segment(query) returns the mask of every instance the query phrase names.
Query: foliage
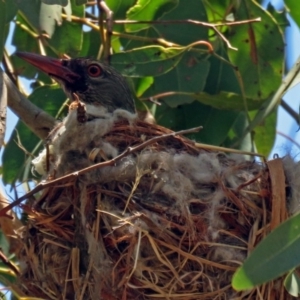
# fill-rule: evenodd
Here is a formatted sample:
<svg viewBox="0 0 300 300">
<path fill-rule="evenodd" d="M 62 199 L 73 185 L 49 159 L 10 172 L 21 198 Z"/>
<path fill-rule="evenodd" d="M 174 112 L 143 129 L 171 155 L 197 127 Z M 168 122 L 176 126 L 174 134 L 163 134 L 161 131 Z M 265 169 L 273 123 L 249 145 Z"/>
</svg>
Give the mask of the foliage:
<svg viewBox="0 0 300 300">
<path fill-rule="evenodd" d="M 238 269 L 233 279 L 233 287 L 239 290 L 248 289 L 273 279 L 287 272 L 296 266 L 300 264 L 299 250 L 300 242 L 300 229 L 299 225 L 300 221 L 300 214 L 297 214 L 280 225 L 277 229 L 272 232 L 257 246 L 248 259 L 244 263 L 242 268 Z M 288 278 L 286 284 L 290 286 L 299 287 L 299 279 L 292 284 L 290 278 L 293 276 L 298 279 L 298 274 L 291 273 Z"/>
<path fill-rule="evenodd" d="M 107 27 L 99 22 L 96 7 L 87 8 L 84 0 L 71 0 L 72 15 L 71 22 L 67 9 L 61 25 L 56 25 L 54 33 L 41 34 L 40 28 L 48 28 L 47 19 L 38 20 L 42 1 L 44 5 L 58 4 L 64 6 L 68 4 L 67 0 L 8 0 L 0 2 L 0 54 L 5 61 L 12 64 L 14 74 L 36 80 L 29 99 L 53 116 L 58 116 L 58 111 L 63 114 L 64 94 L 46 76 L 15 56 L 8 56 L 3 46 L 7 37 L 10 21 L 14 24 L 12 43 L 18 51 L 36 52 L 58 57 L 91 56 L 107 60 L 130 81 L 138 109 L 151 111 L 158 123 L 176 130 L 202 125 L 205 129 L 191 137 L 204 143 L 243 149 L 250 151 L 256 149 L 267 156 L 274 143 L 276 122 L 276 109 L 283 94 L 290 85 L 285 86 L 278 92 L 284 68 L 284 45 L 282 27 L 285 17 L 279 14 L 269 7 L 269 11 L 264 9 L 255 0 L 227 0 L 223 1 L 193 0 L 188 1 L 178 0 L 155 1 L 151 0 L 106 0 L 107 5 L 114 13 L 115 22 L 111 36 L 106 32 Z M 4 181 L 9 184 L 31 179 L 30 160 L 37 152 L 41 143 L 20 121 L 4 151 L 2 173 Z M 257 270 L 266 281 L 295 266 L 299 261 L 286 264 L 283 270 L 272 269 L 269 276 L 263 269 Z M 285 0 L 293 16 L 299 26 L 300 2 Z M 257 254 L 253 254 L 249 264 L 253 266 L 257 265 Z M 110 46 L 114 55 L 108 57 L 106 49 Z M 274 259 L 277 254 L 274 247 L 265 252 L 266 257 L 274 248 Z M 246 278 L 238 288 L 248 287 Z M 161 106 L 148 100 L 158 100 Z M 283 249 L 284 240 L 278 247 Z M 263 282 L 259 280 L 251 283 L 255 284 Z M 136 23 L 129 21 L 142 21 Z"/>
<path fill-rule="evenodd" d="M 136 99 L 137 107 L 141 110 L 150 110 L 158 122 L 173 129 L 182 129 L 204 124 L 204 130 L 191 137 L 205 143 L 250 150 L 257 149 L 267 155 L 272 147 L 275 136 L 276 113 L 260 118 L 258 123 L 264 122 L 269 125 L 257 134 L 253 134 L 256 129 L 249 130 L 249 126 L 262 105 L 273 95 L 280 83 L 283 69 L 284 45 L 281 29 L 275 18 L 254 1 L 242 1 L 238 4 L 233 1 L 216 2 L 192 0 L 188 5 L 183 1 L 176 0 L 154 1 L 141 0 L 136 2 L 131 0 L 116 1 L 110 0 L 106 2 L 114 13 L 115 20 L 128 22 L 115 23 L 110 43 L 114 53 L 110 58 L 110 63 L 130 80 Z M 86 10 L 84 4 L 76 5 L 75 1 L 71 1 L 73 21 L 69 22 L 64 19 L 61 26 L 56 26 L 54 33 L 50 38 L 39 33 L 40 22 L 44 23 L 49 21 L 38 18 L 40 1 L 29 0 L 14 2 L 19 10 L 14 21 L 15 25 L 12 42 L 17 51 L 42 52 L 54 56 L 102 56 L 106 53 L 102 50 L 108 42 L 102 43 L 94 7 L 89 10 L 88 18 L 83 14 Z M 19 124 L 4 152 L 3 177 L 6 184 L 30 178 L 28 155 L 20 150 L 20 144 L 30 153 L 37 150 L 37 140 L 23 125 Z M 12 62 L 15 72 L 28 79 L 33 79 L 37 73 L 38 84 L 47 84 L 43 90 L 33 89 L 31 100 L 52 115 L 57 114 L 52 109 L 51 98 L 56 107 L 65 102 L 64 96 L 56 96 L 57 90 L 46 86 L 52 82 L 33 67 L 11 55 L 8 59 Z M 67 5 L 66 1 L 47 1 L 42 4 L 54 4 Z M 161 107 L 148 100 L 155 99 L 162 103 Z M 227 24 L 230 18 L 238 24 L 233 25 Z M 140 20 L 141 23 L 133 24 L 128 21 Z M 260 17 L 260 22 L 249 20 Z M 50 101 L 40 101 L 46 97 Z M 5 2 L 6 7 L 11 7 Z M 18 131 L 20 139 L 18 143 Z"/>
</svg>

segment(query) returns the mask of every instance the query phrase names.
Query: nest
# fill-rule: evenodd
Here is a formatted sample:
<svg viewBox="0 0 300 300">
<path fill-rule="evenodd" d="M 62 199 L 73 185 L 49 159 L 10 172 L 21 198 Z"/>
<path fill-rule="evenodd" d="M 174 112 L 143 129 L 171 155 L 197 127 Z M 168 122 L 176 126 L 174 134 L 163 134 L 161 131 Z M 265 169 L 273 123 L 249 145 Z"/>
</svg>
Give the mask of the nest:
<svg viewBox="0 0 300 300">
<path fill-rule="evenodd" d="M 22 234 L 23 249 L 20 254 L 22 270 L 18 286 L 23 294 L 48 299 L 228 299 L 290 299 L 282 284 L 271 283 L 247 292 L 235 292 L 231 286 L 232 275 L 253 248 L 268 231 L 272 216 L 272 201 L 268 168 L 263 164 L 238 158 L 231 158 L 223 153 L 208 151 L 200 148 L 192 141 L 183 137 L 170 135 L 171 131 L 160 126 L 137 121 L 130 117 L 117 118 L 113 116 L 105 121 L 108 126 L 104 126 L 104 119 L 85 120 L 81 125 L 76 119 L 65 121 L 65 131 L 51 133 L 53 149 L 50 156 L 50 169 L 47 174 L 49 180 L 56 179 L 40 195 L 32 205 L 25 205 L 24 209 L 28 216 L 28 222 Z M 145 145 L 134 151 L 128 151 L 112 164 L 105 164 L 128 148 L 132 149 L 141 144 Z M 145 141 L 159 137 L 146 146 Z M 86 167 L 84 172 L 73 173 Z"/>
</svg>

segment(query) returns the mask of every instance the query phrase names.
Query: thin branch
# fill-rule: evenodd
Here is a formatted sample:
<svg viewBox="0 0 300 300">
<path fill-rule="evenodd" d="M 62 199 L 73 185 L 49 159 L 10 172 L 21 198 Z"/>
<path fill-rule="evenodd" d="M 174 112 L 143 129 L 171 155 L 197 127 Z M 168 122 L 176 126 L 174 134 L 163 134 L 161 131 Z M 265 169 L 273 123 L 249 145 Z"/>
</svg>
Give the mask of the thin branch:
<svg viewBox="0 0 300 300">
<path fill-rule="evenodd" d="M 117 24 L 192 24 L 212 28 L 222 26 L 234 26 L 247 24 L 261 21 L 260 17 L 252 19 L 239 21 L 238 21 L 219 23 L 209 23 L 196 20 L 189 19 L 183 20 L 159 20 L 145 21 L 125 20 L 115 20 L 114 23 Z"/>
<path fill-rule="evenodd" d="M 4 265 L 8 266 L 8 268 L 12 270 L 15 274 L 17 276 L 21 275 L 20 274 L 19 270 L 18 269 L 5 255 L 2 251 L 0 247 L 0 259 Z"/>
<path fill-rule="evenodd" d="M 114 36 L 125 38 L 133 40 L 136 40 L 153 44 L 157 44 L 161 45 L 165 47 L 169 47 L 180 46 L 180 45 L 164 40 L 166 39 L 160 38 L 150 38 L 139 36 L 122 33 L 117 32 L 113 31 L 112 34 Z M 71 20 L 78 23 L 83 24 L 97 31 L 99 31 L 99 26 L 96 25 L 90 21 L 85 18 L 81 18 L 76 16 L 71 16 Z M 64 14 L 62 14 L 62 17 L 64 18 L 68 17 Z"/>
<path fill-rule="evenodd" d="M 113 11 L 109 9 L 109 8 L 105 2 L 104 0 L 98 0 L 98 7 L 100 11 L 100 15 L 102 15 L 102 12 L 105 12 L 106 18 L 106 25 L 107 25 L 105 41 L 104 46 L 104 60 L 107 62 L 109 62 L 110 52 L 111 44 L 111 40 L 113 25 Z M 103 18 L 102 20 L 102 28 L 103 26 Z"/>
<path fill-rule="evenodd" d="M 295 145 L 300 149 L 300 144 L 298 143 L 293 139 L 291 137 L 280 131 L 276 131 L 277 134 L 280 135 L 288 140 Z"/>
<path fill-rule="evenodd" d="M 216 27 L 212 27 L 213 30 L 218 34 L 220 38 L 224 41 L 228 48 L 236 51 L 238 50 L 238 48 L 231 46 L 231 45 L 229 41 Z"/>
<path fill-rule="evenodd" d="M 5 72 L 13 83 L 17 86 L 18 86 L 18 78 L 15 73 L 14 70 L 14 68 L 12 64 L 8 54 L 6 48 L 4 48 L 2 62 L 4 69 Z"/>
<path fill-rule="evenodd" d="M 102 55 L 102 48 L 104 44 L 104 47 L 106 42 L 105 37 L 103 22 L 103 16 L 102 11 L 100 5 L 101 0 L 98 0 L 97 2 L 97 6 L 99 13 L 97 23 L 98 21 L 99 26 L 97 31 L 99 31 L 101 40 L 102 42 L 102 47 L 100 47 L 98 52 L 97 59 L 100 59 Z M 73 22 L 73 19 L 72 20 Z"/>
<path fill-rule="evenodd" d="M 227 46 L 229 49 L 237 50 L 237 48 L 233 47 L 227 39 L 219 30 L 217 27 L 222 26 L 234 26 L 247 24 L 255 22 L 260 22 L 262 18 L 254 18 L 256 19 L 245 20 L 232 22 L 228 22 L 212 24 L 195 20 L 168 20 L 146 21 L 141 21 L 119 20 L 107 20 L 111 23 L 120 24 L 139 24 L 143 23 L 152 24 L 187 24 L 185 23 L 203 26 L 213 29 L 217 33 Z M 140 37 L 133 35 L 116 32 L 111 31 L 111 35 L 115 36 L 119 36 L 125 38 L 139 40 L 162 45 L 168 47 L 179 46 L 178 44 L 172 43 L 167 41 L 163 39 L 157 38 L 156 39 L 150 38 Z M 93 29 L 99 30 L 99 26 L 96 25 L 91 21 L 86 18 L 82 18 L 74 16 L 71 16 L 72 21 L 87 25 Z M 63 18 L 68 17 L 64 14 L 62 14 Z M 108 26 L 112 26 L 111 24 Z"/>
<path fill-rule="evenodd" d="M 225 43 L 227 47 L 233 50 L 238 50 L 237 48 L 233 47 L 227 39 L 221 32 L 217 27 L 224 26 L 234 26 L 247 24 L 261 21 L 260 17 L 252 19 L 239 21 L 228 22 L 216 23 L 212 23 L 204 22 L 196 20 L 189 19 L 185 20 L 158 20 L 146 21 L 124 20 L 114 20 L 116 21 L 109 20 L 109 22 L 112 22 L 116 24 L 190 24 L 202 26 L 210 28 L 214 30 L 220 37 Z M 91 14 L 88 15 L 91 16 Z"/>
<path fill-rule="evenodd" d="M 198 148 L 213 151 L 217 151 L 222 152 L 239 154 L 244 155 L 256 156 L 264 158 L 264 155 L 258 153 L 246 151 L 230 148 L 223 147 L 200 143 L 195 143 L 194 145 Z"/>
<path fill-rule="evenodd" d="M 299 114 L 295 111 L 282 99 L 281 100 L 280 104 L 285 111 L 295 120 L 298 125 L 300 125 L 299 122 Z"/>
<path fill-rule="evenodd" d="M 173 136 L 182 135 L 192 133 L 196 133 L 204 127 L 200 126 L 201 127 L 196 127 L 191 129 L 183 130 L 166 134 L 159 136 L 154 137 L 136 146 L 132 147 L 128 147 L 124 152 L 112 159 L 107 161 L 98 163 L 94 165 L 66 175 L 56 179 L 46 182 L 41 182 L 32 190 L 16 200 L 7 206 L 0 210 L 0 217 L 4 216 L 10 218 L 7 212 L 16 206 L 21 204 L 21 202 L 27 199 L 35 194 L 40 191 L 46 188 L 54 185 L 61 184 L 66 181 L 75 180 L 78 176 L 86 173 L 96 169 L 102 168 L 108 166 L 112 166 L 116 164 L 116 162 L 129 155 L 130 154 L 140 150 L 154 143 Z"/>
<path fill-rule="evenodd" d="M 237 21 L 233 21 L 218 23 L 209 23 L 191 19 L 177 20 L 150 20 L 152 21 L 144 20 L 114 20 L 113 23 L 116 24 L 192 24 L 207 27 L 231 26 L 234 26 L 243 25 L 256 22 L 260 22 L 261 18 L 260 17 L 252 19 Z M 91 14 L 90 13 L 86 13 L 87 16 L 92 18 L 96 20 L 97 18 Z M 94 20 L 91 21 L 94 22 Z"/>
</svg>

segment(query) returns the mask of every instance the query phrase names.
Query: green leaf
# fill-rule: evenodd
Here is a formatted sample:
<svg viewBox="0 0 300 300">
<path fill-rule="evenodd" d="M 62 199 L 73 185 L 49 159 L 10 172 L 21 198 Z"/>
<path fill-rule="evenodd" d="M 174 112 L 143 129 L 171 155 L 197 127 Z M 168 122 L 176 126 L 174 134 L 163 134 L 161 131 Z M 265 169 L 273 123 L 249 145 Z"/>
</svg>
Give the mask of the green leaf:
<svg viewBox="0 0 300 300">
<path fill-rule="evenodd" d="M 138 0 L 136 4 L 128 10 L 127 15 L 127 20 L 142 21 L 149 21 L 154 20 L 158 18 L 165 13 L 174 8 L 174 6 L 178 4 L 178 0 Z M 127 32 L 134 32 L 149 28 L 152 24 L 126 24 L 125 28 Z"/>
<path fill-rule="evenodd" d="M 4 1 L 6 9 L 6 23 L 10 22 L 16 15 L 18 8 L 16 2 L 18 0 L 7 0 L 5 1 Z M 1 15 L 0 18 L 1 20 Z"/>
<path fill-rule="evenodd" d="M 64 21 L 62 25 L 57 27 L 50 41 L 51 46 L 55 48 L 55 51 L 61 54 L 67 54 L 72 57 L 76 56 L 79 54 L 82 47 L 83 40 L 83 36 L 82 25 L 77 23 L 73 22 Z M 76 6 L 75 4 L 74 6 L 75 0 L 71 0 L 72 8 L 72 15 L 82 18 L 84 17 L 84 9 L 85 9 L 84 5 Z"/>
<path fill-rule="evenodd" d="M 273 231 L 261 242 L 257 246 L 244 263 L 236 272 L 233 277 L 232 284 L 236 290 L 242 290 L 249 289 L 274 279 L 282 275 L 292 269 L 300 265 L 300 257 L 299 253 L 300 245 L 300 214 L 297 214 L 283 223 Z"/>
<path fill-rule="evenodd" d="M 273 147 L 276 135 L 277 112 L 277 110 L 274 110 L 272 113 L 262 120 L 262 122 L 255 127 L 254 132 L 254 139 L 257 149 L 258 153 L 263 154 L 266 158 L 269 155 Z M 257 112 L 251 112 L 250 115 L 254 116 Z"/>
<path fill-rule="evenodd" d="M 176 131 L 200 126 L 205 127 L 198 133 L 189 135 L 190 138 L 204 143 L 216 145 L 222 145 L 225 140 L 228 133 L 239 116 L 240 112 L 228 111 L 223 111 L 207 106 L 195 101 L 190 104 L 178 106 L 177 108 L 170 109 L 167 105 L 163 104 L 157 108 L 155 117 L 159 124 Z M 222 126 L 218 126 L 215 124 L 222 124 Z"/>
<path fill-rule="evenodd" d="M 1 250 L 5 255 L 9 255 L 9 248 L 10 246 L 8 241 L 6 237 L 3 233 L 1 229 L 0 232 L 0 240 Z"/>
<path fill-rule="evenodd" d="M 91 30 L 92 31 L 84 32 L 83 33 L 83 38 L 82 47 L 79 56 L 82 57 L 97 57 L 97 56 L 101 42 L 100 36 L 99 32 Z"/>
<path fill-rule="evenodd" d="M 285 30 L 287 26 L 290 26 L 290 23 L 287 17 L 288 11 L 288 9 L 285 5 L 282 10 L 278 11 L 274 8 L 271 2 L 270 1 L 267 7 L 267 10 L 272 16 L 275 19 L 279 26 L 282 30 L 283 31 Z"/>
<path fill-rule="evenodd" d="M 4 267 L 0 267 L 0 282 L 5 286 L 6 286 L 10 283 L 15 283 L 17 278 L 15 273 L 8 267 L 6 266 L 2 266 Z M 3 299 L 2 296 L 1 299 Z"/>
<path fill-rule="evenodd" d="M 204 1 L 204 4 L 206 9 L 208 20 L 208 21 L 212 23 L 216 23 L 222 21 L 226 21 L 226 18 L 231 6 L 232 6 L 232 1 L 230 0 L 224 0 L 222 1 Z"/>
<path fill-rule="evenodd" d="M 177 91 L 171 96 L 163 98 L 165 102 L 169 104 L 171 107 L 175 107 L 177 105 L 185 103 L 190 103 L 195 100 L 199 101 L 203 104 L 212 106 L 219 109 L 230 110 L 236 110 L 243 111 L 244 109 L 243 100 L 241 95 L 232 93 L 225 92 L 221 92 L 216 95 L 211 95 L 204 92 L 183 92 Z M 260 103 L 256 102 L 251 99 L 247 99 L 246 98 L 249 110 L 259 109 Z M 155 96 L 154 95 L 152 87 L 147 90 L 145 97 Z M 160 90 L 165 88 L 159 81 L 160 77 L 159 77 L 156 84 L 156 78 L 155 81 L 155 85 L 160 87 Z M 162 82 L 169 77 L 163 77 Z M 200 82 L 199 88 L 202 87 Z M 174 80 L 174 78 L 171 79 Z"/>
<path fill-rule="evenodd" d="M 289 14 L 291 15 L 293 19 L 300 28 L 300 5 L 299 1 L 289 0 L 284 0 L 286 6 L 287 6 Z"/>
<path fill-rule="evenodd" d="M 185 53 L 175 69 L 174 67 L 173 69 L 162 76 L 158 77 L 154 77 L 154 82 L 144 95 L 144 98 L 166 93 L 172 93 L 167 97 L 163 98 L 165 103 L 172 107 L 176 107 L 177 105 L 190 103 L 194 101 L 204 88 L 210 65 L 203 55 L 199 55 L 191 51 Z"/>
<path fill-rule="evenodd" d="M 262 21 L 238 26 L 231 27 L 229 33 L 231 45 L 238 48 L 238 51 L 230 50 L 229 48 L 228 54 L 232 63 L 238 67 L 243 81 L 246 97 L 254 100 L 261 101 L 268 98 L 271 94 L 275 92 L 281 81 L 283 69 L 284 47 L 283 35 L 276 21 L 272 16 L 253 0 L 242 0 L 238 9 L 235 14 L 235 20 L 245 20 L 256 17 L 261 17 Z"/>
<path fill-rule="evenodd" d="M 153 77 L 141 77 L 143 78 L 138 78 L 138 79 L 135 86 L 136 86 L 136 95 L 137 97 L 141 97 L 148 88 L 152 85 L 154 81 Z"/>
<path fill-rule="evenodd" d="M 6 24 L 6 3 L 2 1 L 0 1 L 0 61 L 2 61 L 2 57 L 3 53 L 5 40 L 6 34 L 5 26 Z"/>
<path fill-rule="evenodd" d="M 105 1 L 107 5 L 114 13 L 114 19 L 125 19 L 126 17 L 127 12 L 136 2 L 136 0 L 125 0 L 119 1 L 111 0 L 107 0 Z"/>
<path fill-rule="evenodd" d="M 181 45 L 185 45 L 201 40 L 208 40 L 208 30 L 206 27 L 193 24 L 189 23 L 171 23 L 155 24 L 154 23 L 153 27 L 158 34 L 158 36 L 163 38 L 169 41 L 177 43 Z M 205 8 L 202 1 L 196 0 L 189 0 L 188 2 L 184 1 L 178 1 L 178 5 L 173 9 L 162 16 L 159 20 L 165 20 L 163 21 L 174 20 L 189 20 L 187 19 L 197 20 L 205 22 L 207 21 L 207 17 Z"/>
<path fill-rule="evenodd" d="M 171 48 L 166 48 L 159 46 L 150 46 L 148 47 L 138 48 L 138 49 L 126 51 L 116 54 L 111 57 L 111 62 L 114 67 L 120 71 L 123 75 L 133 77 L 158 76 L 163 74 L 169 71 L 175 67 L 178 63 L 182 57 L 183 52 L 189 48 L 183 47 Z"/>
<path fill-rule="evenodd" d="M 22 14 L 18 13 L 16 20 L 16 26 L 15 26 L 12 40 L 12 44 L 16 47 L 17 51 L 23 51 L 37 53 L 39 52 L 38 44 L 36 38 L 23 29 L 20 25 L 21 24 L 27 27 L 30 26 L 26 19 L 24 18 Z M 28 78 L 32 78 L 37 72 L 36 68 L 26 62 L 18 57 L 12 56 L 13 64 L 16 70 L 18 70 L 24 76 Z"/>
<path fill-rule="evenodd" d="M 26 23 L 29 23 L 32 30 L 34 28 L 36 32 L 38 32 L 39 24 L 39 23 L 40 1 L 30 0 L 19 0 L 16 2 L 18 7 L 21 12 L 23 18 L 26 19 Z"/>
<path fill-rule="evenodd" d="M 114 19 L 119 20 L 125 20 L 127 11 L 136 3 L 136 0 L 124 0 L 120 1 L 110 0 L 106 0 L 106 3 L 110 9 L 114 12 Z M 114 31 L 121 32 L 125 32 L 125 26 L 122 24 L 114 24 Z M 113 40 L 121 40 L 117 37 L 113 37 L 112 40 L 112 45 L 114 44 Z M 113 49 L 117 52 L 120 52 L 120 47 L 117 48 L 119 49 Z"/>
<path fill-rule="evenodd" d="M 210 64 L 210 68 L 205 87 L 204 91 L 209 94 L 213 95 L 218 94 L 221 92 L 228 92 L 236 94 L 241 94 L 241 91 L 237 77 L 235 72 L 233 66 L 225 61 L 229 61 L 227 50 L 224 45 L 220 40 L 214 41 L 215 52 L 221 57 L 225 59 L 224 61 L 212 55 L 208 59 Z M 241 105 L 244 106 L 243 102 L 242 97 L 240 97 Z"/>
<path fill-rule="evenodd" d="M 300 278 L 294 270 L 290 272 L 289 272 L 284 281 L 284 286 L 290 295 L 297 297 L 300 295 Z"/>
<path fill-rule="evenodd" d="M 33 178 L 30 172 L 31 167 L 30 164 L 32 157 L 31 158 L 17 145 L 18 137 L 19 136 L 23 147 L 30 153 L 35 149 L 40 140 L 20 121 L 19 121 L 16 127 L 16 131 L 13 132 L 4 150 L 3 157 L 3 182 L 11 184 L 18 180 L 22 181 L 29 178 Z M 53 116 L 55 116 L 57 112 L 66 98 L 65 95 L 58 85 L 46 85 L 36 89 L 30 96 L 29 99 L 35 104 Z"/>
<path fill-rule="evenodd" d="M 298 58 L 298 59 L 294 65 L 285 77 L 280 86 L 276 92 L 273 96 L 273 97 L 264 102 L 263 103 L 257 112 L 255 116 L 249 125 L 245 132 L 245 134 L 252 131 L 255 127 L 259 124 L 275 109 L 276 109 L 280 102 L 284 94 L 299 81 L 298 73 L 300 72 L 300 58 Z"/>
<path fill-rule="evenodd" d="M 50 5 L 54 5 L 54 4 L 58 5 L 65 6 L 68 4 L 68 0 L 40 0 L 44 3 Z"/>
<path fill-rule="evenodd" d="M 252 137 L 251 133 L 247 134 L 243 139 L 240 139 L 240 137 L 243 133 L 245 129 L 249 124 L 247 114 L 246 112 L 240 112 L 236 121 L 232 127 L 224 143 L 225 148 L 226 147 L 233 148 L 237 148 L 237 149 L 250 152 L 254 152 L 254 146 Z"/>
</svg>

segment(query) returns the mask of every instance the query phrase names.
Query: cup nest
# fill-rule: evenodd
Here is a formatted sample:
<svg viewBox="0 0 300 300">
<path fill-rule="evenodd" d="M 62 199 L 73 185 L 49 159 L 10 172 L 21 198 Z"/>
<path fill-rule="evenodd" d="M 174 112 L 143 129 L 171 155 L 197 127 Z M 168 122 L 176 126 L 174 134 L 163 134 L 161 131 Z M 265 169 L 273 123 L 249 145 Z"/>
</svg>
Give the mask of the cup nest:
<svg viewBox="0 0 300 300">
<path fill-rule="evenodd" d="M 31 205 L 27 204 L 23 207 L 28 216 L 28 221 L 23 231 L 21 239 L 23 246 L 20 256 L 22 272 L 17 286 L 23 294 L 46 299 L 186 299 L 289 299 L 281 284 L 271 283 L 246 292 L 235 292 L 231 286 L 231 279 L 234 272 L 242 263 L 253 248 L 268 232 L 272 216 L 272 196 L 268 168 L 265 164 L 227 156 L 223 153 L 205 150 L 187 138 L 170 135 L 171 131 L 163 127 L 127 118 L 111 122 L 110 126 L 103 126 L 104 119 L 89 120 L 85 124 L 72 124 L 73 138 L 68 137 L 69 143 L 61 140 L 64 133 L 52 137 L 53 151 L 48 157 L 51 166 L 47 174 L 47 180 L 66 178 L 55 181 L 41 192 L 37 200 Z M 122 152 L 142 144 L 157 136 L 156 141 L 133 151 L 129 151 L 120 159 L 107 163 Z M 90 168 L 83 172 L 76 172 L 84 168 Z"/>
</svg>

